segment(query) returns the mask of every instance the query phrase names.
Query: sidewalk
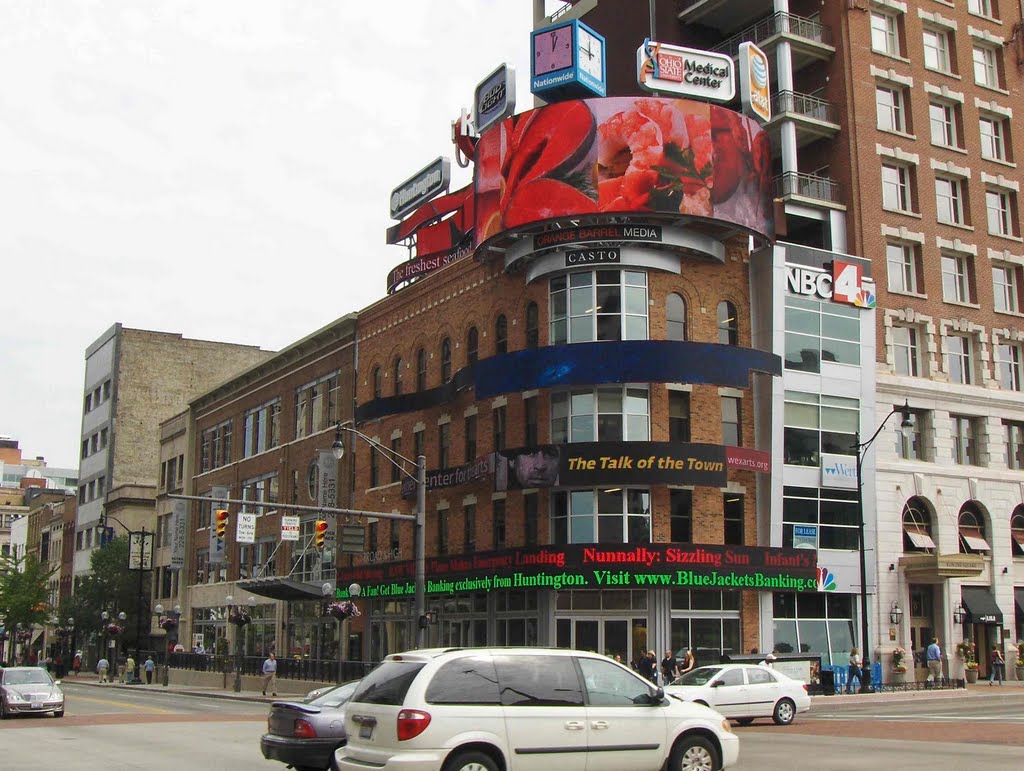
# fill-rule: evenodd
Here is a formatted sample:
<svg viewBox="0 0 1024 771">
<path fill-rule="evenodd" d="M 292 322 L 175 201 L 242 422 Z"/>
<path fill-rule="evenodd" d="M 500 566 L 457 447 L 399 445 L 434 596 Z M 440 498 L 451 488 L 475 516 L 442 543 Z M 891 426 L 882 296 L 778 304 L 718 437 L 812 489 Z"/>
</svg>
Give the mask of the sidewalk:
<svg viewBox="0 0 1024 771">
<path fill-rule="evenodd" d="M 813 706 L 827 703 L 836 704 L 847 702 L 851 704 L 868 702 L 962 698 L 974 696 L 991 696 L 1001 693 L 1017 696 L 1024 695 L 1024 682 L 1014 680 L 1006 681 L 1002 687 L 997 684 L 990 686 L 987 680 L 969 684 L 965 688 L 909 690 L 905 691 L 886 691 L 863 694 L 855 692 L 851 694 L 817 695 L 811 697 Z"/>
<path fill-rule="evenodd" d="M 198 696 L 228 700 L 267 703 L 284 700 L 291 701 L 303 699 L 310 689 L 296 690 L 297 684 L 278 679 L 277 684 L 277 696 L 264 695 L 258 690 L 245 690 L 234 692 L 230 683 L 227 689 L 211 686 L 176 684 L 172 682 L 167 686 L 156 676 L 153 683 L 126 684 L 122 682 L 100 683 L 97 674 L 84 672 L 78 675 L 70 674 L 61 680 L 62 684 L 79 684 L 97 688 L 136 691 L 156 691 L 188 696 Z"/>
</svg>

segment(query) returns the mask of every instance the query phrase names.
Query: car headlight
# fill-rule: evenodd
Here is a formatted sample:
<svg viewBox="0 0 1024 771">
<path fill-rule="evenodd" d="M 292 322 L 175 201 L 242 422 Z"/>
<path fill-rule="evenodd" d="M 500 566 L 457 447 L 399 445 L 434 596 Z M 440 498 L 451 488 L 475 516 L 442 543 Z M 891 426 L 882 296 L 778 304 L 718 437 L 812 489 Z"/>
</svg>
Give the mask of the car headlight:
<svg viewBox="0 0 1024 771">
<path fill-rule="evenodd" d="M 728 720 L 722 720 L 722 730 L 727 733 L 732 733 L 731 725 Z"/>
<path fill-rule="evenodd" d="M 27 701 L 19 692 L 12 689 L 5 689 L 5 693 L 7 697 L 8 701 Z"/>
</svg>

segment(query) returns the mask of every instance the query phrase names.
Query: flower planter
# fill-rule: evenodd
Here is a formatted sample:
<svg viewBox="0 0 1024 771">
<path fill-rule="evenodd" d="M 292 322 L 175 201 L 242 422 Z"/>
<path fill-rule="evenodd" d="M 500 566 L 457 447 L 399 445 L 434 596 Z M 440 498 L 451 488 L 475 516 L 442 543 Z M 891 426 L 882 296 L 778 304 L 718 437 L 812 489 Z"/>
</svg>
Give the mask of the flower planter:
<svg viewBox="0 0 1024 771">
<path fill-rule="evenodd" d="M 1020 681 L 1024 681 L 1024 665 L 1019 665 L 1015 667 L 1015 672 L 1016 680 Z"/>
<path fill-rule="evenodd" d="M 965 678 L 968 684 L 972 684 L 978 682 L 979 670 L 976 668 L 969 668 L 965 670 Z"/>
</svg>

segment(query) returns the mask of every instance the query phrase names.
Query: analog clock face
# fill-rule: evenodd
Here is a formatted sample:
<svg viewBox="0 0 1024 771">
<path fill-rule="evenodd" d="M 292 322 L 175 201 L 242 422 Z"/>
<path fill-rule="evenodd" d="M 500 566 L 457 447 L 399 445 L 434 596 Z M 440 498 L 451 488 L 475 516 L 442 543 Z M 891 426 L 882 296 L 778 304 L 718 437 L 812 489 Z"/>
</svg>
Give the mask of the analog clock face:
<svg viewBox="0 0 1024 771">
<path fill-rule="evenodd" d="M 598 81 L 603 81 L 603 59 L 604 47 L 600 40 L 583 29 L 579 29 L 578 59 L 580 69 Z"/>
<path fill-rule="evenodd" d="M 572 26 L 564 26 L 541 33 L 534 37 L 534 75 L 542 75 L 558 70 L 567 68 L 572 65 Z"/>
</svg>

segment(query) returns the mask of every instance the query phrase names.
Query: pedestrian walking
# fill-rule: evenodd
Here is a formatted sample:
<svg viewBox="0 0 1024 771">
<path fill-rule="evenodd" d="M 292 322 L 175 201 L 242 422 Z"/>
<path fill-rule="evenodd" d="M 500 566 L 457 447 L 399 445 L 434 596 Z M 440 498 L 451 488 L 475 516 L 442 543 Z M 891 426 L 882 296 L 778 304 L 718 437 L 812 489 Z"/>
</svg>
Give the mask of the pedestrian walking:
<svg viewBox="0 0 1024 771">
<path fill-rule="evenodd" d="M 678 675 L 678 663 L 672 650 L 665 650 L 665 656 L 660 663 L 664 686 L 670 684 Z"/>
<path fill-rule="evenodd" d="M 277 696 L 276 689 L 276 683 L 277 661 L 274 653 L 270 653 L 268 657 L 264 662 L 262 667 L 263 679 L 262 693 L 265 697 L 269 686 L 272 696 Z"/>
<path fill-rule="evenodd" d="M 77 651 L 74 657 L 72 666 L 73 672 L 77 677 L 80 672 L 82 664 L 82 651 Z"/>
<path fill-rule="evenodd" d="M 57 653 L 53 660 L 56 677 L 58 679 L 63 679 L 65 676 L 63 655 L 61 653 Z"/>
<path fill-rule="evenodd" d="M 648 652 L 642 652 L 638 661 L 638 673 L 643 677 L 651 682 L 655 682 L 656 676 L 657 659 L 653 651 Z"/>
<path fill-rule="evenodd" d="M 928 675 L 926 681 L 926 687 L 930 687 L 934 682 L 934 685 L 940 685 L 942 676 L 942 656 L 940 647 L 937 638 L 933 638 L 926 651 L 926 663 L 928 670 Z"/>
<path fill-rule="evenodd" d="M 997 645 L 993 645 L 990 657 L 990 675 L 989 682 L 990 686 L 994 684 L 994 678 L 998 678 L 1000 687 L 1003 685 L 1004 675 L 1004 670 L 1005 662 L 1002 653 Z"/>
<path fill-rule="evenodd" d="M 152 684 L 154 672 L 156 666 L 151 654 L 149 655 L 143 665 L 146 676 L 146 681 L 147 685 Z"/>
<path fill-rule="evenodd" d="M 104 683 L 109 681 L 108 676 L 109 662 L 105 657 L 101 656 L 97 663 L 96 670 L 99 676 L 99 682 Z"/>
<path fill-rule="evenodd" d="M 853 692 L 853 679 L 856 678 L 859 687 L 863 688 L 862 673 L 862 660 L 857 647 L 853 647 L 850 651 L 848 666 L 846 693 L 849 694 Z"/>
<path fill-rule="evenodd" d="M 696 660 L 691 648 L 687 647 L 683 660 L 677 664 L 677 677 L 687 673 L 695 668 L 696 664 Z"/>
</svg>

